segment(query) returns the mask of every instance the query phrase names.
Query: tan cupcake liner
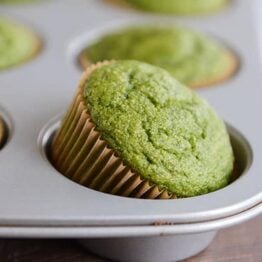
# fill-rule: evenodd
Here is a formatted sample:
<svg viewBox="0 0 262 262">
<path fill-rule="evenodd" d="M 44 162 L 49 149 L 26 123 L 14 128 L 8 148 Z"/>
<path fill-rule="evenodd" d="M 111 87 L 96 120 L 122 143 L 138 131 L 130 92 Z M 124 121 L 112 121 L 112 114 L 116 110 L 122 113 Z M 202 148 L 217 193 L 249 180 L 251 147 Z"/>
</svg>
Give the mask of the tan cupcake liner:
<svg viewBox="0 0 262 262">
<path fill-rule="evenodd" d="M 92 66 L 87 69 L 81 81 L 75 98 L 63 121 L 62 126 L 54 138 L 51 150 L 51 155 L 52 161 L 57 170 L 72 180 L 87 187 L 103 192 L 122 196 L 139 198 L 154 199 L 171 199 L 176 197 L 166 190 L 162 190 L 157 186 L 152 184 L 131 170 L 116 154 L 101 137 L 101 135 L 97 130 L 88 113 L 83 96 L 83 89 L 87 79 L 92 71 L 97 68 L 105 65 L 111 62 L 103 62 Z"/>
<path fill-rule="evenodd" d="M 225 51 L 225 56 L 228 62 L 228 66 L 225 68 L 223 73 L 212 79 L 211 79 L 204 81 L 204 80 L 197 82 L 192 83 L 188 86 L 192 88 L 207 88 L 223 82 L 231 78 L 238 71 L 239 65 L 239 60 L 236 55 L 232 51 L 228 50 Z M 88 59 L 88 58 L 83 51 L 79 56 L 79 63 L 81 67 L 85 69 L 93 64 L 92 61 Z"/>
</svg>

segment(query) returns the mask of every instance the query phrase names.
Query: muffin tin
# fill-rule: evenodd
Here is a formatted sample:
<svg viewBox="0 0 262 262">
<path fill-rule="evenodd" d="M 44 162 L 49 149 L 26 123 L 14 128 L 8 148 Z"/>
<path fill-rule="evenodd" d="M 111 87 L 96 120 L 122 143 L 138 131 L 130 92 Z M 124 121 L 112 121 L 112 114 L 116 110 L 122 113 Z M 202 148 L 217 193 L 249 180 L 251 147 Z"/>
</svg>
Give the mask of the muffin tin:
<svg viewBox="0 0 262 262">
<path fill-rule="evenodd" d="M 44 47 L 42 53 L 32 61 L 20 67 L 0 72 L 0 115 L 5 121 L 9 130 L 9 140 L 0 152 L 0 237 L 59 237 L 82 238 L 82 243 L 94 252 L 112 259 L 124 261 L 172 261 L 182 259 L 195 254 L 202 250 L 210 243 L 218 229 L 234 225 L 262 213 L 262 179 L 260 173 L 262 169 L 262 141 L 260 137 L 262 125 L 256 118 L 261 110 L 261 94 L 259 60 L 253 10 L 260 1 L 235 0 L 230 8 L 211 16 L 178 18 L 167 16 L 155 16 L 116 6 L 101 0 L 50 0 L 33 4 L 5 6 L 1 6 L 0 14 L 30 26 L 44 39 Z M 241 62 L 240 70 L 233 78 L 216 86 L 199 90 L 200 94 L 210 102 L 227 123 L 233 145 L 242 170 L 240 178 L 222 190 L 198 197 L 174 200 L 145 200 L 120 197 L 97 192 L 74 183 L 58 173 L 49 162 L 46 153 L 54 132 L 58 127 L 63 114 L 75 93 L 81 72 L 76 60 L 84 45 L 110 29 L 123 24 L 157 20 L 168 23 L 177 23 L 206 32 L 222 40 L 239 55 Z"/>
</svg>

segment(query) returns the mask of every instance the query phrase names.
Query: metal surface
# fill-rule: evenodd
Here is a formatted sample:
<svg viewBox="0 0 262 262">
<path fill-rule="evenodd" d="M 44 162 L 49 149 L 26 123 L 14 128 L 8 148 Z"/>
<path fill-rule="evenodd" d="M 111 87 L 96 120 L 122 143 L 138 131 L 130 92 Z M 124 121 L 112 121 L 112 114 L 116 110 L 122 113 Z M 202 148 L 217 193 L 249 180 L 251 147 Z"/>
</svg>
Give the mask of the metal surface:
<svg viewBox="0 0 262 262">
<path fill-rule="evenodd" d="M 132 238 L 110 239 L 112 238 L 99 239 L 81 240 L 81 244 L 93 253 L 97 254 L 102 257 L 108 258 L 114 261 L 135 262 L 172 262 L 188 258 L 202 251 L 209 245 L 216 235 L 216 232 L 206 232 L 204 233 L 183 235 L 169 236 L 144 237 L 136 238 Z"/>
<path fill-rule="evenodd" d="M 161 17 L 162 21 L 182 24 L 210 34 L 220 39 L 238 53 L 241 59 L 241 69 L 233 78 L 213 88 L 209 88 L 199 91 L 216 109 L 221 116 L 244 135 L 250 145 L 253 155 L 252 165 L 238 180 L 221 190 L 205 195 L 193 198 L 173 200 L 140 200 L 107 195 L 80 186 L 60 175 L 46 160 L 41 153 L 39 142 L 45 135 L 46 123 L 60 112 L 65 111 L 73 96 L 81 73 L 75 61 L 82 45 L 104 32 L 104 25 L 109 23 L 114 25 L 141 20 L 152 19 L 150 15 L 110 5 L 102 0 L 49 0 L 38 4 L 0 7 L 0 13 L 33 27 L 44 40 L 44 50 L 36 59 L 20 67 L 0 72 L 0 104 L 8 114 L 13 132 L 10 141 L 0 153 L 0 235 L 27 236 L 67 236 L 80 237 L 89 236 L 98 237 L 118 235 L 121 229 L 127 237 L 138 226 L 149 225 L 160 220 L 165 222 L 182 223 L 208 221 L 236 214 L 260 203 L 262 199 L 262 181 L 261 172 L 262 142 L 260 138 L 262 130 L 262 122 L 256 119 L 257 114 L 262 110 L 260 77 L 257 42 L 252 10 L 253 1 L 239 0 L 235 1 L 233 6 L 213 16 L 186 18 Z M 160 228 L 147 226 L 144 231 L 139 226 L 141 234 L 156 234 Z M 170 226 L 170 232 L 176 233 L 175 226 Z M 217 223 L 213 221 L 202 224 Z M 245 144 L 240 134 L 240 139 Z M 186 230 L 182 227 L 178 230 Z M 101 227 L 90 227 L 97 225 Z"/>
<path fill-rule="evenodd" d="M 7 226 L 5 225 L 0 227 L 0 236 L 3 236 L 11 238 L 15 237 L 16 238 L 22 237 L 23 238 L 77 238 L 81 239 L 92 238 L 114 238 L 137 237 L 142 237 L 172 235 L 177 235 L 201 233 L 211 231 L 216 231 L 222 228 L 227 228 L 237 224 L 242 223 L 259 215 L 262 211 L 262 203 L 250 209 L 230 217 L 219 219 L 212 221 L 201 222 L 197 223 L 166 225 L 131 226 L 70 226 L 52 226 L 47 224 L 40 226 Z"/>
</svg>

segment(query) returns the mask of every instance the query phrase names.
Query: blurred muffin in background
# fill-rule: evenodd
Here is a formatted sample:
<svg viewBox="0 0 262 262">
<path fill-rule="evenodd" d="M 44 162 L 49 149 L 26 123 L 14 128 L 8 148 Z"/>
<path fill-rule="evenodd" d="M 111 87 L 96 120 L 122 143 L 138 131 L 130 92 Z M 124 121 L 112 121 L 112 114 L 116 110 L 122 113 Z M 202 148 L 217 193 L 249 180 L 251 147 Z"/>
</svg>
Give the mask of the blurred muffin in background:
<svg viewBox="0 0 262 262">
<path fill-rule="evenodd" d="M 0 17 L 0 71 L 23 63 L 31 59 L 40 51 L 41 47 L 41 42 L 37 36 L 29 29 L 19 24 L 2 17 Z"/>
<path fill-rule="evenodd" d="M 165 13 L 183 15 L 187 15 L 206 14 L 214 12 L 219 10 L 226 6 L 229 2 L 229 0 L 160 0 L 124 0 L 129 3 L 133 6 L 142 10 L 159 13 Z"/>
<path fill-rule="evenodd" d="M 37 0 L 0 0 L 0 4 L 19 4 L 33 2 L 39 1 Z"/>
<path fill-rule="evenodd" d="M 218 83 L 230 77 L 237 69 L 238 62 L 234 54 L 225 47 L 216 41 L 198 32 L 179 27 L 171 26 L 159 26 L 145 25 L 138 27 L 129 27 L 116 32 L 105 35 L 89 46 L 80 54 L 80 63 L 85 68 L 90 64 L 105 60 L 123 60 L 127 59 L 136 60 L 159 66 L 167 70 L 178 80 L 191 87 L 201 87 L 208 86 L 212 84 Z"/>
</svg>

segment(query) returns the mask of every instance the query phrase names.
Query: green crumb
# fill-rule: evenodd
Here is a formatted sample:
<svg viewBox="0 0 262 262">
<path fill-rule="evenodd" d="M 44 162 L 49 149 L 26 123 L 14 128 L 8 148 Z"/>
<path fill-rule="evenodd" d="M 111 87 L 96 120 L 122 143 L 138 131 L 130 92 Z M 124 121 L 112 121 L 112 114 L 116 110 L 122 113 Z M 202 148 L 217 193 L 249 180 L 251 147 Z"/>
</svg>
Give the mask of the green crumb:
<svg viewBox="0 0 262 262">
<path fill-rule="evenodd" d="M 117 154 L 134 170 L 144 178 L 159 186 L 166 189 L 179 197 L 189 197 L 203 194 L 217 190 L 225 186 L 229 183 L 233 167 L 234 158 L 229 136 L 223 122 L 208 104 L 195 93 L 181 84 L 163 69 L 147 64 L 135 61 L 118 61 L 97 69 L 91 73 L 85 85 L 84 92 L 86 103 L 92 119 L 101 133 L 102 137 Z"/>
<path fill-rule="evenodd" d="M 111 34 L 106 35 L 90 46 L 86 48 L 82 55 L 89 61 L 94 63 L 105 60 L 136 60 L 152 64 L 163 68 L 170 72 L 176 79 L 189 86 L 204 86 L 209 83 L 224 79 L 230 68 L 229 52 L 224 46 L 200 33 L 183 28 L 172 26 L 142 26 L 140 27 L 130 27 Z"/>
</svg>

